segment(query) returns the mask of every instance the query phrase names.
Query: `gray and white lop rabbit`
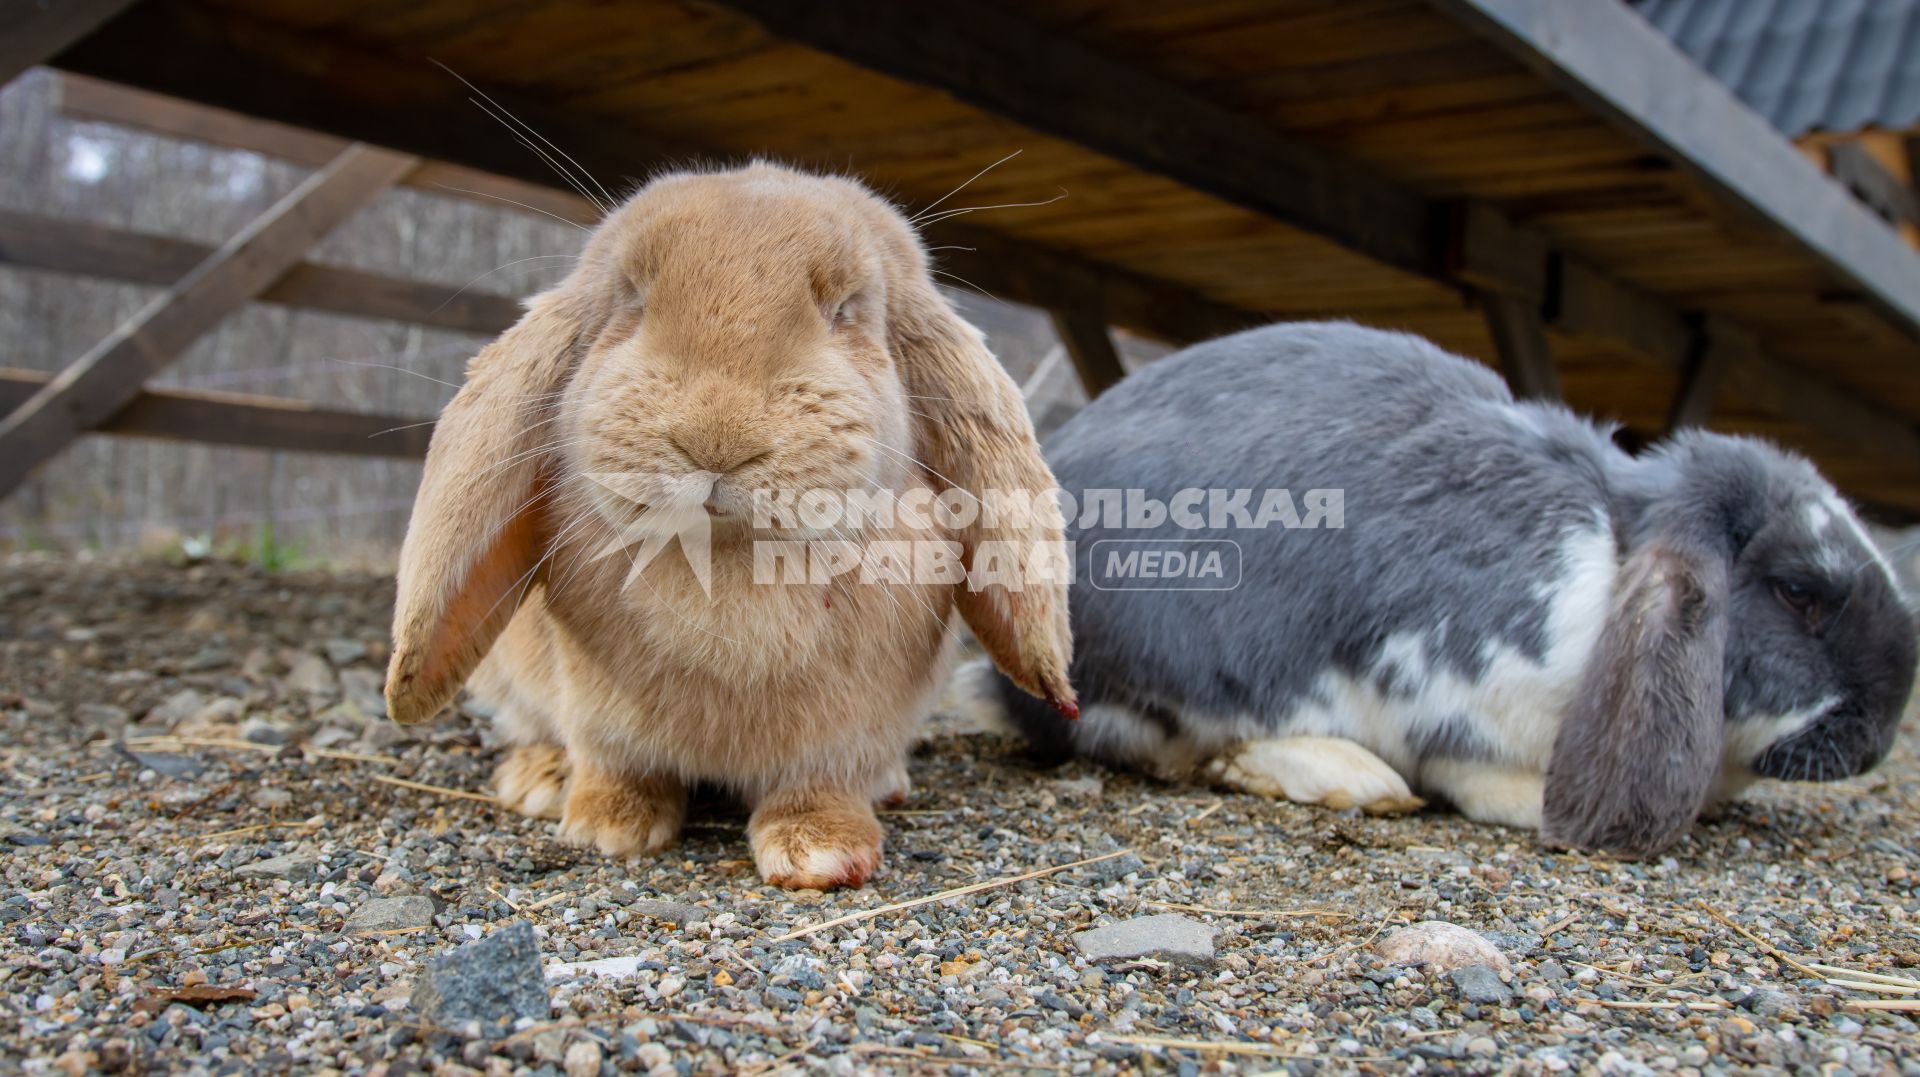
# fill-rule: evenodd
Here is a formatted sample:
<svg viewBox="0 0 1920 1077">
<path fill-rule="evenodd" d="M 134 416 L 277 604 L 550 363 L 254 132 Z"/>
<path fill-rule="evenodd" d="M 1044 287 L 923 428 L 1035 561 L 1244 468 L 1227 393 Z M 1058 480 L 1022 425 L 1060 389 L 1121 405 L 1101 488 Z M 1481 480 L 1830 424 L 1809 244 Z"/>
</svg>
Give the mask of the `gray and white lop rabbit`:
<svg viewBox="0 0 1920 1077">
<path fill-rule="evenodd" d="M 1807 461 L 1755 440 L 1688 430 L 1636 458 L 1612 444 L 1609 430 L 1554 404 L 1516 401 L 1494 372 L 1409 335 L 1330 323 L 1274 325 L 1206 343 L 1152 365 L 1100 397 L 1050 439 L 1046 456 L 1062 487 L 1084 503 L 1091 490 L 1136 490 L 1163 503 L 1185 489 L 1264 490 L 1340 490 L 1339 509 L 1305 526 L 1236 527 L 1231 514 L 1192 529 L 1169 517 L 1146 529 L 1070 520 L 1078 560 L 1070 607 L 1083 720 L 1072 724 L 1009 684 L 1003 703 L 1036 746 L 1060 757 L 1074 752 L 1304 802 L 1395 812 L 1441 797 L 1473 819 L 1539 829 L 1548 843 L 1645 857 L 1677 842 L 1704 809 L 1759 777 L 1824 781 L 1863 773 L 1887 754 L 1916 673 L 1915 629 L 1890 568 L 1849 507 Z M 1236 542 L 1238 584 L 1230 589 L 1138 589 L 1143 581 L 1111 579 L 1113 543 L 1198 539 Z M 1211 507 L 1188 496 L 1175 515 L 1191 525 Z"/>
</svg>

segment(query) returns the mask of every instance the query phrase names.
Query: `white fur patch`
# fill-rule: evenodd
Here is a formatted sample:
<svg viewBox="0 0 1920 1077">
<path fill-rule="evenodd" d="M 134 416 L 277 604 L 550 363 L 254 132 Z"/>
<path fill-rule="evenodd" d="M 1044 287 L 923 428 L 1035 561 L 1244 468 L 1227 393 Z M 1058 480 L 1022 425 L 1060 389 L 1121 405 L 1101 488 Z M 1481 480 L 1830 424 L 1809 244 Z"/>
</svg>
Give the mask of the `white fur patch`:
<svg viewBox="0 0 1920 1077">
<path fill-rule="evenodd" d="M 1840 703 L 1840 696 L 1828 696 L 1807 707 L 1776 716 L 1752 716 L 1727 723 L 1724 739 L 1718 800 L 1731 800 L 1757 779 L 1752 766 L 1772 745 L 1797 734 L 1813 724 Z"/>
<path fill-rule="evenodd" d="M 1821 534 L 1836 521 L 1842 526 L 1843 530 L 1862 546 L 1885 575 L 1888 583 L 1898 595 L 1900 590 L 1896 573 L 1891 564 L 1852 511 L 1835 493 L 1829 492 L 1809 510 L 1809 522 L 1813 523 L 1815 510 L 1824 510 L 1830 518 L 1823 524 L 1815 527 L 1816 534 Z M 1840 548 L 1823 544 L 1821 552 L 1823 566 L 1834 572 L 1845 571 L 1855 567 L 1842 562 Z"/>
<path fill-rule="evenodd" d="M 1423 784 L 1452 802 L 1464 816 L 1477 822 L 1538 830 L 1543 813 L 1544 773 L 1537 771 L 1512 769 L 1490 764 L 1458 760 L 1434 760 L 1422 767 Z"/>
<path fill-rule="evenodd" d="M 1603 528 L 1569 535 L 1561 552 L 1562 571 L 1536 593 L 1548 608 L 1544 654 L 1539 662 L 1512 645 L 1492 641 L 1483 646 L 1483 675 L 1470 680 L 1431 661 L 1425 631 L 1398 633 L 1383 642 L 1366 675 L 1357 678 L 1332 670 L 1321 675 L 1312 691 L 1278 727 L 1293 735 L 1343 738 L 1364 746 L 1410 778 L 1420 776 L 1416 745 L 1448 722 L 1464 718 L 1481 741 L 1500 752 L 1496 763 L 1544 772 L 1561 721 L 1601 633 L 1611 602 L 1617 557 L 1611 533 Z M 1412 696 L 1394 697 L 1380 690 L 1381 682 L 1416 686 Z"/>
</svg>

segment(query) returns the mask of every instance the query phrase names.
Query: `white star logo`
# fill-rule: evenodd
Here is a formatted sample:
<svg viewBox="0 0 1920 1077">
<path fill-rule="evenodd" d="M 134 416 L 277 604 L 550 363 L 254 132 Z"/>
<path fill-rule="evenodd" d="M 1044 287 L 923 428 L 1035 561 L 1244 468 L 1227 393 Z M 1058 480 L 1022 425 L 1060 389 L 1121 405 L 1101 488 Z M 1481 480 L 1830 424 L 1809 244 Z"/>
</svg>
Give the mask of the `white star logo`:
<svg viewBox="0 0 1920 1077">
<path fill-rule="evenodd" d="M 603 516 L 615 525 L 615 535 L 592 558 L 597 561 L 639 544 L 624 586 L 631 586 L 655 557 L 677 538 L 689 565 L 706 594 L 711 598 L 711 522 L 706 503 L 719 474 L 700 470 L 684 476 L 670 477 L 621 473 L 590 473 L 586 477 L 601 488 L 595 499 Z"/>
</svg>

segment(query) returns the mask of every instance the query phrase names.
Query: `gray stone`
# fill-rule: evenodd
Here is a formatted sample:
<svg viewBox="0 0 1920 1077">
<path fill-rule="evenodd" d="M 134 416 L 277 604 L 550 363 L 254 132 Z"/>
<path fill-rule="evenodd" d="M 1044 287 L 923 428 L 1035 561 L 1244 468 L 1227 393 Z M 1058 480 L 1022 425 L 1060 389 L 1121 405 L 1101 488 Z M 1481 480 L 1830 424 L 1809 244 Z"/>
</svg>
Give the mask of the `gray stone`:
<svg viewBox="0 0 1920 1077">
<path fill-rule="evenodd" d="M 375 898 L 360 906 L 347 921 L 346 928 L 349 932 L 391 931 L 431 927 L 437 910 L 432 898 L 421 894 Z"/>
<path fill-rule="evenodd" d="M 1759 1017 L 1774 1019 L 1790 1019 L 1799 1016 L 1800 1006 L 1798 998 L 1790 992 L 1776 988 L 1757 987 L 1745 998 L 1741 1000 L 1741 1004 Z"/>
<path fill-rule="evenodd" d="M 1469 1001 L 1483 1004 L 1504 1005 L 1512 999 L 1512 993 L 1493 968 L 1482 964 L 1475 964 L 1454 969 L 1449 972 L 1449 976 L 1460 996 Z"/>
<path fill-rule="evenodd" d="M 322 644 L 328 659 L 334 666 L 344 666 L 351 665 L 368 657 L 369 650 L 366 644 L 353 639 L 329 639 Z"/>
<path fill-rule="evenodd" d="M 1567 980 L 1568 974 L 1563 966 L 1556 961 L 1550 959 L 1540 963 L 1537 967 L 1536 971 L 1539 978 L 1550 981 Z"/>
<path fill-rule="evenodd" d="M 409 1003 L 422 1022 L 445 1029 L 477 1021 L 487 1036 L 505 1035 L 515 1020 L 541 1021 L 549 1017 L 549 996 L 536 935 L 530 922 L 516 921 L 480 939 L 428 960 Z"/>
<path fill-rule="evenodd" d="M 241 724 L 239 731 L 241 738 L 253 743 L 274 746 L 286 745 L 291 738 L 292 730 L 287 724 L 260 717 L 253 717 Z"/>
<path fill-rule="evenodd" d="M 316 865 L 316 858 L 310 854 L 291 853 L 242 865 L 234 869 L 234 875 L 244 878 L 287 879 L 305 878 L 312 873 Z"/>
<path fill-rule="evenodd" d="M 139 765 L 165 777 L 174 778 L 192 778 L 204 770 L 204 763 L 196 757 L 177 753 L 155 752 L 127 752 L 129 756 Z"/>
<path fill-rule="evenodd" d="M 702 922 L 709 918 L 709 910 L 694 905 L 670 901 L 651 899 L 636 899 L 626 906 L 630 912 L 683 925 Z"/>
<path fill-rule="evenodd" d="M 1376 945 L 1376 952 L 1392 964 L 1424 965 L 1435 971 L 1448 971 L 1472 965 L 1487 965 L 1500 974 L 1510 973 L 1510 962 L 1491 941 L 1474 931 L 1443 921 L 1422 922 L 1391 932 Z"/>
<path fill-rule="evenodd" d="M 338 678 L 344 698 L 344 704 L 357 713 L 362 721 L 371 721 L 386 717 L 384 694 L 384 671 L 364 667 L 358 667 L 339 671 Z"/>
<path fill-rule="evenodd" d="M 129 712 L 123 707 L 107 704 L 82 703 L 74 706 L 74 718 L 88 733 L 116 739 L 123 736 L 131 719 Z M 33 708 L 29 705 L 28 710 L 31 715 Z"/>
<path fill-rule="evenodd" d="M 1210 964 L 1214 958 L 1214 939 L 1218 929 L 1176 914 L 1162 914 L 1136 918 L 1116 924 L 1077 933 L 1072 937 L 1076 946 L 1091 960 L 1100 962 L 1134 960 L 1143 958 L 1180 964 L 1201 965 Z"/>
<path fill-rule="evenodd" d="M 206 699 L 198 690 L 184 689 L 173 694 L 146 714 L 144 721 L 149 725 L 170 728 L 183 722 L 199 713 L 206 704 Z"/>
<path fill-rule="evenodd" d="M 338 691 L 338 683 L 334 671 L 324 658 L 308 652 L 300 652 L 291 659 L 286 677 L 286 684 L 294 691 L 313 696 L 333 697 Z"/>
<path fill-rule="evenodd" d="M 1104 790 L 1104 781 L 1098 777 L 1082 777 L 1070 779 L 1057 779 L 1048 783 L 1049 788 L 1057 797 L 1076 800 L 1096 800 L 1102 797 Z"/>
</svg>

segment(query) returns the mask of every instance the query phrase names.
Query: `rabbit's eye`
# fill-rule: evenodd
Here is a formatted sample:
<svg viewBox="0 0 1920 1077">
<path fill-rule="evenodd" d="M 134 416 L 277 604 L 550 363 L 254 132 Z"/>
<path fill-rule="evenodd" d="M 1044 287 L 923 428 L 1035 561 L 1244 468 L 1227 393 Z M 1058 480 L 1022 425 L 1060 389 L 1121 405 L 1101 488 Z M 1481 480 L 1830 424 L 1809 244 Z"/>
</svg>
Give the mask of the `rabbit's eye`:
<svg viewBox="0 0 1920 1077">
<path fill-rule="evenodd" d="M 823 305 L 823 313 L 830 327 L 838 329 L 853 324 L 858 320 L 857 296 L 850 296 L 835 303 Z"/>
<path fill-rule="evenodd" d="M 1779 601 L 1808 622 L 1810 626 L 1817 627 L 1825 617 L 1819 595 L 1811 588 L 1795 581 L 1782 580 L 1774 582 L 1774 591 Z"/>
</svg>

